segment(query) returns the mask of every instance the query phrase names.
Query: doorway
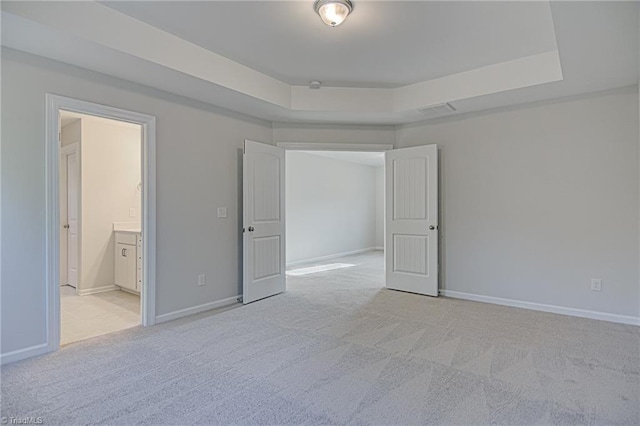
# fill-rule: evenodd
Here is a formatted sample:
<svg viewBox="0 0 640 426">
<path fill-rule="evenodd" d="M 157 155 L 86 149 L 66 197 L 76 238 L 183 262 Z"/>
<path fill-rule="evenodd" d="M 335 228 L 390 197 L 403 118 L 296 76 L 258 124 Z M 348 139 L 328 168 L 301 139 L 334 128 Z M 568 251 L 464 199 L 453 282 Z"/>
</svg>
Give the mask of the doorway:
<svg viewBox="0 0 640 426">
<path fill-rule="evenodd" d="M 342 151 L 348 151 L 352 148 L 358 151 L 385 151 L 384 196 L 384 285 L 389 289 L 431 296 L 439 296 L 438 263 L 439 234 L 438 219 L 438 149 L 436 144 L 397 149 L 390 146 L 373 145 L 281 143 L 276 146 L 245 140 L 243 160 L 243 303 L 247 304 L 286 291 L 286 225 L 285 150 L 330 151 L 338 148 Z"/>
<path fill-rule="evenodd" d="M 382 289 L 384 285 L 384 151 L 303 151 L 286 151 L 286 245 L 287 291 L 325 290 Z"/>
<path fill-rule="evenodd" d="M 46 214 L 47 236 L 46 258 L 48 266 L 46 275 L 47 321 L 47 351 L 53 351 L 64 344 L 142 324 L 146 326 L 155 324 L 155 118 L 147 115 L 55 95 L 46 95 L 47 209 Z M 87 326 L 96 325 L 91 331 L 79 331 L 77 326 Z"/>
<path fill-rule="evenodd" d="M 61 152 L 60 165 L 60 296 L 61 329 L 60 344 L 63 345 L 136 326 L 141 324 L 140 308 L 142 275 L 144 261 L 141 248 L 142 178 L 142 127 L 138 124 L 60 110 L 60 135 Z"/>
</svg>

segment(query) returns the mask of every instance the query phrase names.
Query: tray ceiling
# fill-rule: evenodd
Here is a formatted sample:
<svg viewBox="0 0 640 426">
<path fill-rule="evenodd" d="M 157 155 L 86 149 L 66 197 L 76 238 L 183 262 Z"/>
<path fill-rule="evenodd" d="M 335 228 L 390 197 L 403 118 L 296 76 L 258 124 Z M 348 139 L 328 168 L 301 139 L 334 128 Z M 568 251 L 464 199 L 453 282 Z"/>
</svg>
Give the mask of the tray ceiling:
<svg viewBox="0 0 640 426">
<path fill-rule="evenodd" d="M 341 27 L 329 28 L 313 13 L 311 0 L 307 1 L 163 2 L 2 2 L 2 45 L 106 74 L 271 121 L 394 124 L 426 120 L 420 109 L 448 102 L 457 109 L 451 114 L 459 116 L 477 111 L 604 90 L 638 84 L 638 2 L 441 2 L 357 1 L 355 11 Z M 316 91 L 306 87 L 309 80 L 323 80 L 324 86 Z"/>
</svg>

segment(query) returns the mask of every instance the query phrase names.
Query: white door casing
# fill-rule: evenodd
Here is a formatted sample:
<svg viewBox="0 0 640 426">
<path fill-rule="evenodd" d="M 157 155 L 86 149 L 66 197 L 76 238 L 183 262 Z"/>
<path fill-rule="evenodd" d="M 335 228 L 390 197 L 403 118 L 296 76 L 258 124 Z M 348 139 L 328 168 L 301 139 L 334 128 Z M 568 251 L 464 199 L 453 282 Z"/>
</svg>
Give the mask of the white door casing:
<svg viewBox="0 0 640 426">
<path fill-rule="evenodd" d="M 243 298 L 245 304 L 286 291 L 285 264 L 285 152 L 282 148 L 247 140 L 246 139 L 243 160 Z"/>
<path fill-rule="evenodd" d="M 426 145 L 416 147 L 392 150 L 385 153 L 385 271 L 387 288 L 438 297 L 438 196 L 437 145 Z"/>
<path fill-rule="evenodd" d="M 75 288 L 78 286 L 78 253 L 79 249 L 78 244 L 78 197 L 79 187 L 78 164 L 77 151 L 66 155 L 67 199 L 67 206 L 66 210 L 67 216 L 65 225 L 67 234 L 67 284 Z"/>
<path fill-rule="evenodd" d="M 46 266 L 45 276 L 46 284 L 46 342 L 36 346 L 31 350 L 2 356 L 1 363 L 6 363 L 57 350 L 60 342 L 60 242 L 61 227 L 60 204 L 60 177 L 61 157 L 60 134 L 61 126 L 59 114 L 61 110 L 91 115 L 138 124 L 142 125 L 142 140 L 143 144 L 142 161 L 142 226 L 144 238 L 142 242 L 143 264 L 141 298 L 141 313 L 143 327 L 156 324 L 156 161 L 156 118 L 149 115 L 47 93 L 45 97 L 46 107 L 46 160 L 45 169 L 46 177 L 46 246 L 45 250 Z"/>
</svg>

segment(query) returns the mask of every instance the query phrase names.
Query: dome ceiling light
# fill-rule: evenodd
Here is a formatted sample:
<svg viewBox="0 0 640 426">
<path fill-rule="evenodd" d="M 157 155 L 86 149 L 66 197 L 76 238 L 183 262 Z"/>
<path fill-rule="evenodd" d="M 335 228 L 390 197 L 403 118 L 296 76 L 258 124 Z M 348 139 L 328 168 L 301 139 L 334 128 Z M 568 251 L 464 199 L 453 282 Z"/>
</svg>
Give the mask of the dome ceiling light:
<svg viewBox="0 0 640 426">
<path fill-rule="evenodd" d="M 326 25 L 333 27 L 340 25 L 353 10 L 353 3 L 349 0 L 316 0 L 314 4 L 314 9 Z"/>
</svg>

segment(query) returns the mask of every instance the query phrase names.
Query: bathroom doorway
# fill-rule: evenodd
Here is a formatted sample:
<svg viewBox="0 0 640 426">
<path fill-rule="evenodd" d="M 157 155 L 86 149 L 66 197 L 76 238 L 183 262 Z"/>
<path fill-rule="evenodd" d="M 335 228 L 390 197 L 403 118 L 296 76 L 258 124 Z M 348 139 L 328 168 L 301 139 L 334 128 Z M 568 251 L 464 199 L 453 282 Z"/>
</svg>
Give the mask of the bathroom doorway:
<svg viewBox="0 0 640 426">
<path fill-rule="evenodd" d="M 155 277 L 156 248 L 155 243 L 156 203 L 155 116 L 47 93 L 46 98 L 46 253 L 46 291 L 47 343 L 40 353 L 54 351 L 64 344 L 138 325 L 146 326 L 155 325 L 156 292 Z M 135 134 L 135 152 L 127 155 L 128 161 L 119 162 L 121 168 L 105 170 L 104 166 L 115 147 L 107 144 L 107 152 L 96 155 L 99 161 L 83 161 L 85 157 L 82 127 L 82 120 L 93 123 L 110 123 Z M 61 336 L 63 321 L 67 326 L 92 321 L 103 329 L 84 336 L 76 331 L 74 336 Z M 98 189 L 88 193 L 93 181 L 114 182 L 128 174 L 132 170 L 135 176 L 124 190 Z M 121 317 L 112 323 L 112 328 L 105 326 L 106 316 L 115 313 L 114 305 L 127 309 L 120 296 L 128 299 L 128 309 L 134 313 L 130 320 Z M 118 192 L 128 194 L 132 198 L 117 210 L 125 216 L 112 217 L 106 222 L 104 217 L 110 215 L 115 203 L 111 197 Z M 82 312 L 63 318 L 61 299 L 67 297 L 76 303 L 83 303 Z M 99 227 L 102 239 L 88 240 L 88 226 L 95 225 L 92 219 L 101 220 Z M 66 129 L 63 148 L 63 128 L 74 125 L 80 118 L 80 130 Z M 84 174 L 92 163 L 94 169 L 101 172 L 91 176 Z M 69 264 L 69 249 L 78 246 L 76 258 L 72 256 Z M 109 133 L 103 129 L 96 132 L 99 139 Z M 88 313 L 97 317 L 89 321 L 82 316 Z M 75 207 L 77 213 L 71 214 L 64 210 Z M 75 179 L 64 176 L 75 170 Z M 84 303 L 96 299 L 101 299 L 98 304 Z M 97 204 L 92 207 L 88 207 L 88 200 Z M 88 263 L 86 257 L 97 259 Z M 69 185 L 73 193 L 69 200 Z M 76 229 L 71 230 L 75 219 Z"/>
<path fill-rule="evenodd" d="M 142 127 L 138 124 L 61 110 L 59 114 L 60 129 L 60 344 L 64 345 L 89 338 L 141 325 L 141 299 L 143 263 L 141 222 L 142 204 Z"/>
</svg>

